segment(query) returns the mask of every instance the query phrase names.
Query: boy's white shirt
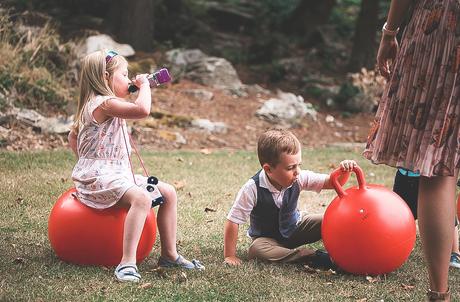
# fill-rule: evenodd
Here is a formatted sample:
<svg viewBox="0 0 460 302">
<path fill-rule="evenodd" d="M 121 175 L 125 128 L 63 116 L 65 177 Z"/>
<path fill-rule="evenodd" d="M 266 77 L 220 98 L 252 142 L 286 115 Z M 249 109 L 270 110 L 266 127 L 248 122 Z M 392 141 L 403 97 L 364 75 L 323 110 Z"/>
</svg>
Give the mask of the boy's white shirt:
<svg viewBox="0 0 460 302">
<path fill-rule="evenodd" d="M 242 224 L 246 223 L 252 210 L 256 206 L 257 196 L 257 188 L 254 181 L 251 177 L 243 186 L 238 193 L 231 209 L 227 216 L 227 219 L 237 224 Z M 301 190 L 314 191 L 318 193 L 321 191 L 325 184 L 328 175 L 317 173 L 307 170 L 301 170 L 301 171 L 297 180 Z M 268 189 L 271 193 L 276 206 L 280 209 L 285 191 L 293 185 L 280 191 L 273 186 L 268 179 L 264 170 L 261 170 L 259 177 L 259 181 L 260 187 Z"/>
</svg>

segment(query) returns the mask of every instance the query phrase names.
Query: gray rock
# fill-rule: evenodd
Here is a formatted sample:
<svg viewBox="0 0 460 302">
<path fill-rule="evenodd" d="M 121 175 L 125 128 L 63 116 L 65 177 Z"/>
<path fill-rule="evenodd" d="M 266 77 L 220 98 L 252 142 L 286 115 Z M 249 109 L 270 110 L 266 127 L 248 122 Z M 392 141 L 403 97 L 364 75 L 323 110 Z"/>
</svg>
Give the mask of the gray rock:
<svg viewBox="0 0 460 302">
<path fill-rule="evenodd" d="M 207 131 L 211 133 L 226 133 L 228 129 L 227 125 L 225 123 L 221 122 L 213 122 L 207 119 L 196 119 L 191 122 L 192 127 Z"/>
<path fill-rule="evenodd" d="M 123 56 L 128 57 L 134 55 L 135 53 L 134 49 L 128 44 L 120 44 L 116 42 L 109 36 L 104 34 L 99 35 L 91 36 L 86 39 L 83 43 L 78 46 L 77 50 L 77 54 L 81 57 L 93 52 L 104 49 L 113 50 Z"/>
<path fill-rule="evenodd" d="M 244 88 L 234 68 L 226 59 L 214 57 L 208 57 L 188 65 L 185 77 L 186 78 L 201 84 L 215 88 L 236 92 L 242 91 Z"/>
<path fill-rule="evenodd" d="M 41 132 L 46 133 L 54 133 L 61 134 L 68 133 L 73 122 L 73 117 L 55 117 L 47 118 L 43 116 L 37 112 L 33 110 L 27 109 L 21 109 L 17 112 L 16 117 L 18 121 L 32 127 L 38 128 Z"/>
<path fill-rule="evenodd" d="M 298 124 L 302 118 L 308 115 L 314 120 L 316 121 L 317 117 L 317 112 L 310 103 L 305 103 L 302 96 L 297 96 L 291 93 L 286 93 L 278 90 L 277 98 L 272 98 L 265 102 L 261 108 L 256 113 L 257 116 L 271 123 L 292 126 Z"/>
<path fill-rule="evenodd" d="M 181 91 L 184 94 L 198 100 L 206 101 L 210 101 L 213 99 L 214 95 L 212 92 L 202 89 L 186 89 Z"/>
</svg>

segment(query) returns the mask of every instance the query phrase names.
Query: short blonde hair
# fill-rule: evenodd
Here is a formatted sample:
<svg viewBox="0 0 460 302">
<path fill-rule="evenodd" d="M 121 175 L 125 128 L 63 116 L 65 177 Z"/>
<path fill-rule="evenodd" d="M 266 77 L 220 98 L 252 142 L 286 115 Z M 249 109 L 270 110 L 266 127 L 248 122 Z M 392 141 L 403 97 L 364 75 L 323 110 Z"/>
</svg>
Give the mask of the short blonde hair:
<svg viewBox="0 0 460 302">
<path fill-rule="evenodd" d="M 89 54 L 84 57 L 82 61 L 80 77 L 80 94 L 77 107 L 77 111 L 72 129 L 75 133 L 78 133 L 81 124 L 82 112 L 85 105 L 89 100 L 97 95 L 110 96 L 115 96 L 113 87 L 112 87 L 105 81 L 106 71 L 108 74 L 108 79 L 112 78 L 114 71 L 123 63 L 127 63 L 126 59 L 121 55 L 118 54 L 114 56 L 107 62 L 106 61 L 108 50 L 101 50 Z"/>
<path fill-rule="evenodd" d="M 281 129 L 270 129 L 262 134 L 259 138 L 257 146 L 258 158 L 262 167 L 266 163 L 274 167 L 280 162 L 280 156 L 283 152 L 291 155 L 296 154 L 300 151 L 300 143 L 296 136 L 289 131 Z"/>
</svg>

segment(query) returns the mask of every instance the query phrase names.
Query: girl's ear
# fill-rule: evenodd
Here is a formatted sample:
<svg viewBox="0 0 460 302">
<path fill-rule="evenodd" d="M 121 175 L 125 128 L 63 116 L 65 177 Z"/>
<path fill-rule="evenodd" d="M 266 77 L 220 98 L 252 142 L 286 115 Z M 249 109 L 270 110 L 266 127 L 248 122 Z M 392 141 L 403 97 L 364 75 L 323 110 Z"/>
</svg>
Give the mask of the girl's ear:
<svg viewBox="0 0 460 302">
<path fill-rule="evenodd" d="M 109 73 L 106 71 L 104 72 L 105 80 L 109 81 Z"/>
</svg>

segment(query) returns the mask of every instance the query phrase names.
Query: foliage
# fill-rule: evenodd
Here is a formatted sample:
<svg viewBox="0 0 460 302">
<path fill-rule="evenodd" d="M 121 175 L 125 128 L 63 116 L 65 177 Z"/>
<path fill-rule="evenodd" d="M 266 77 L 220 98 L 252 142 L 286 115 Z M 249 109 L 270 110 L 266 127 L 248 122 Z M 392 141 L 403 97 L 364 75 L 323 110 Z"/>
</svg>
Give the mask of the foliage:
<svg viewBox="0 0 460 302">
<path fill-rule="evenodd" d="M 343 109 L 353 112 L 371 112 L 377 107 L 382 95 L 386 82 L 385 78 L 384 78 L 373 70 L 367 70 L 363 67 L 360 72 L 349 74 L 345 83 L 343 83 L 338 94 L 334 100 L 337 105 Z"/>
<path fill-rule="evenodd" d="M 2 242 L 0 246 L 0 270 L 2 274 L 0 285 L 0 301 L 248 301 L 423 301 L 427 286 L 427 275 L 419 241 L 408 261 L 397 271 L 378 278 L 312 271 L 296 265 L 270 265 L 247 260 L 247 251 L 250 241 L 246 236 L 247 224 L 240 227 L 238 239 L 238 254 L 243 260 L 243 266 L 236 268 L 223 266 L 223 223 L 237 191 L 259 168 L 255 154 L 251 152 L 222 151 L 206 155 L 198 152 L 143 152 L 144 160 L 161 180 L 172 183 L 185 180 L 185 186 L 178 190 L 179 199 L 178 214 L 178 250 L 187 257 L 199 259 L 207 266 L 204 272 L 182 272 L 177 270 L 163 271 L 155 269 L 159 253 L 159 237 L 151 254 L 139 267 L 143 278 L 140 284 L 129 284 L 116 282 L 111 268 L 78 266 L 60 261 L 51 249 L 47 236 L 47 223 L 50 211 L 58 196 L 72 185 L 69 175 L 75 161 L 70 151 L 59 150 L 51 152 L 20 153 L 16 152 L 0 152 L 0 210 L 3 214 L 0 223 Z M 331 148 L 303 150 L 303 167 L 326 174 L 343 158 L 356 158 L 366 173 L 366 181 L 391 186 L 395 169 L 384 166 L 374 166 L 360 156 L 361 151 Z M 324 211 L 326 206 L 336 194 L 332 189 L 320 193 L 302 194 L 300 208 L 312 212 Z M 451 272 L 451 289 L 456 300 L 460 291 L 459 269 Z M 313 246 L 321 249 L 321 242 Z M 206 207 L 216 211 L 205 211 Z"/>
<path fill-rule="evenodd" d="M 61 43 L 58 35 L 50 23 L 46 23 L 42 26 L 27 26 L 21 19 L 21 15 L 12 15 L 4 10 L 0 10 L 0 56 L 3 62 L 0 66 L 0 89 L 8 99 L 14 101 L 16 106 L 40 109 L 44 111 L 49 110 L 50 105 L 55 110 L 63 109 L 67 102 L 73 98 L 75 93 L 75 77 L 69 72 L 75 59 L 72 43 Z"/>
</svg>

